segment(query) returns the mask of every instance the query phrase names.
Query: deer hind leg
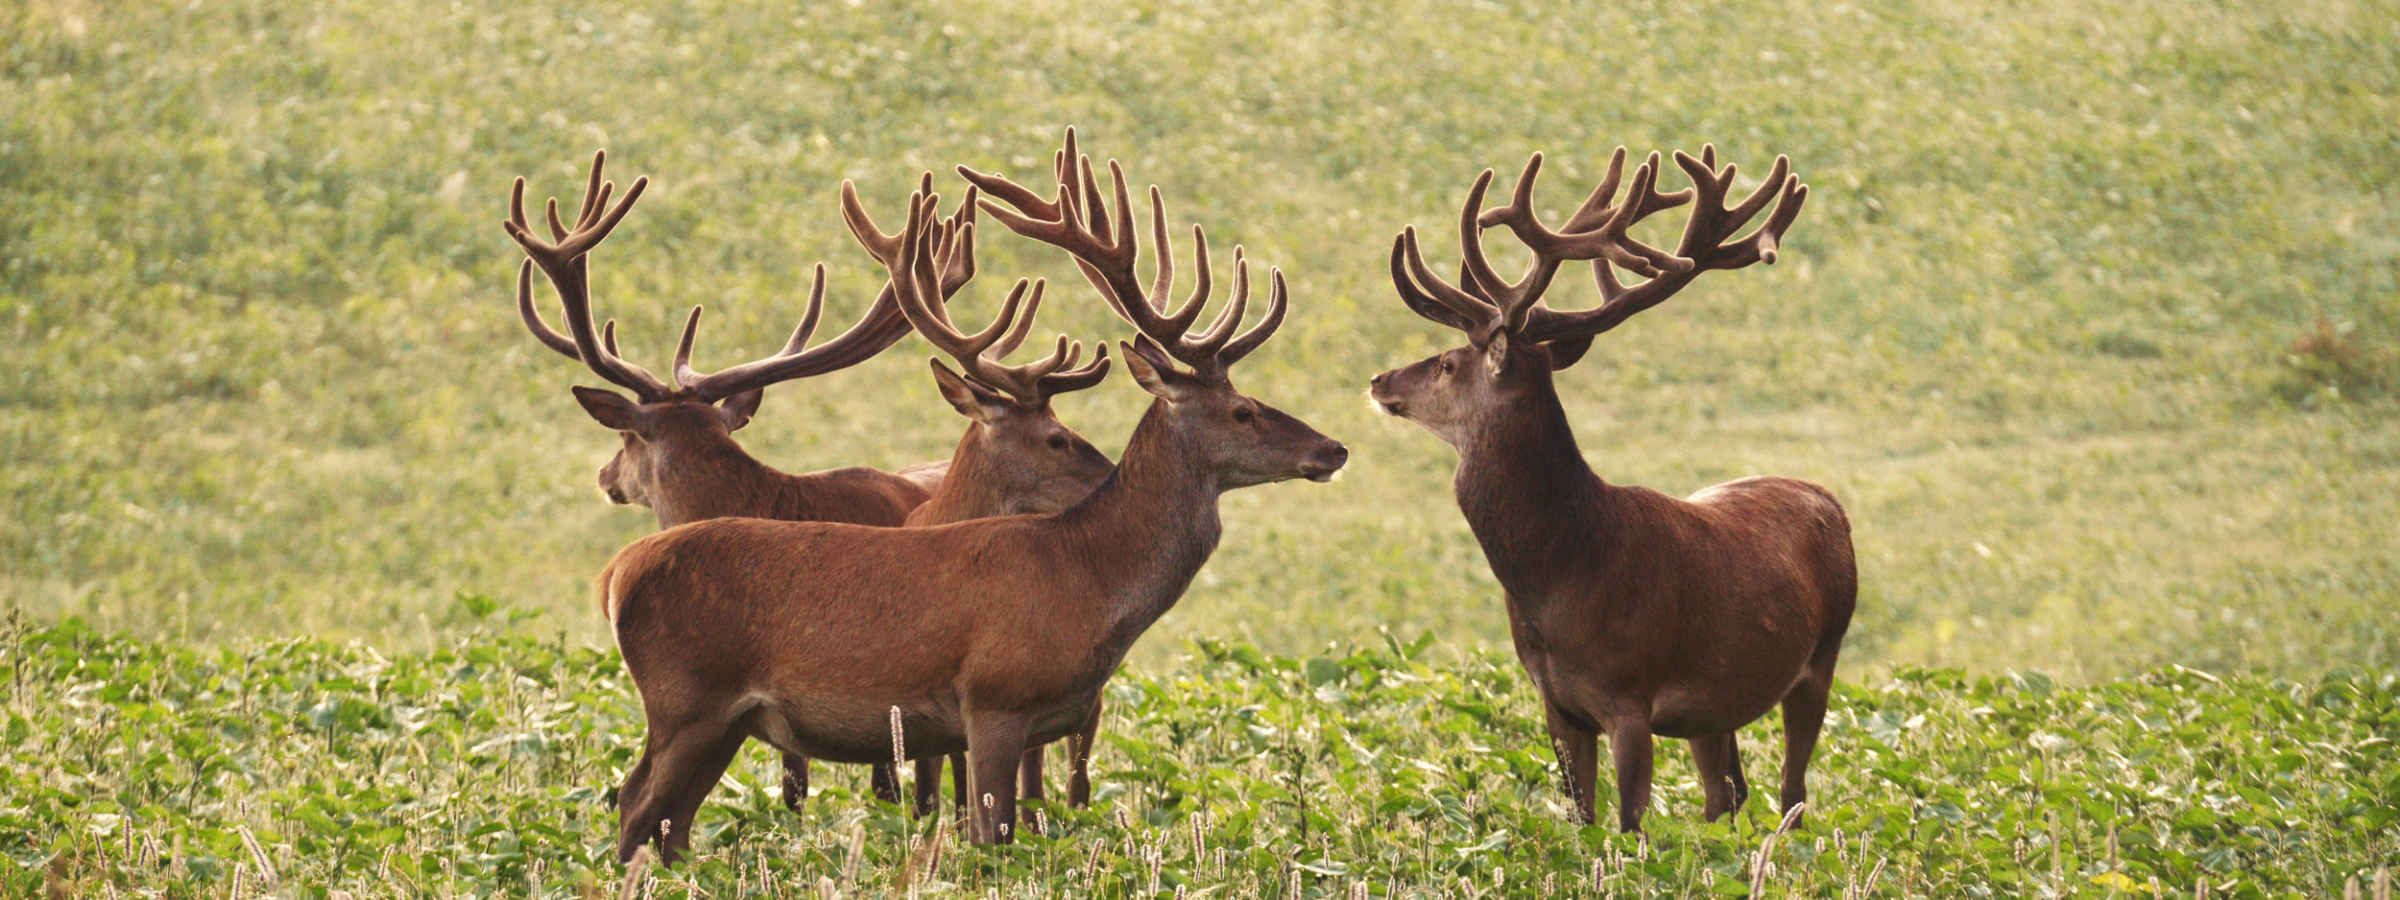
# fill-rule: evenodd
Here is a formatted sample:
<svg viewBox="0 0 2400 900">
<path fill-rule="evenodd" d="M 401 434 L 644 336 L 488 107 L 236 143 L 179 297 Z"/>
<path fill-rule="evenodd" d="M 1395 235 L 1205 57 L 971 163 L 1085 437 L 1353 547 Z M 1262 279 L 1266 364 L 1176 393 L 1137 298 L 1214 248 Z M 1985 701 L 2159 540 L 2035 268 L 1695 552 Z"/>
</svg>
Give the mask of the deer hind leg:
<svg viewBox="0 0 2400 900">
<path fill-rule="evenodd" d="M 1577 820 L 1585 825 L 1596 822 L 1597 732 L 1580 726 L 1570 721 L 1554 707 L 1545 704 L 1547 726 L 1560 769 L 1562 789 L 1575 807 Z"/>
<path fill-rule="evenodd" d="M 1023 717 L 1001 712 L 978 713 L 970 709 L 968 716 L 968 758 L 971 774 L 969 782 L 972 811 L 972 838 L 977 844 L 1013 843 L 1016 810 L 1015 777 L 1024 754 L 1026 729 Z"/>
<path fill-rule="evenodd" d="M 1704 793 L 1704 820 L 1713 822 L 1721 816 L 1739 809 L 1746 802 L 1747 786 L 1742 774 L 1735 732 L 1690 739 L 1690 744 Z"/>
<path fill-rule="evenodd" d="M 1018 777 L 1020 798 L 1027 800 L 1042 800 L 1045 796 L 1044 771 L 1045 753 L 1042 745 L 1029 745 L 1021 755 Z M 1025 810 L 1026 822 L 1032 822 L 1032 808 L 1028 806 Z"/>
<path fill-rule="evenodd" d="M 795 813 L 800 812 L 809 790 L 808 758 L 800 754 L 786 752 L 780 755 L 783 773 L 782 786 L 782 800 L 787 809 Z"/>
<path fill-rule="evenodd" d="M 1072 775 L 1069 788 L 1069 803 L 1076 808 L 1089 807 L 1091 791 L 1089 765 L 1102 715 L 1102 702 L 1096 698 L 1092 709 L 1086 722 L 1080 730 L 1070 737 Z"/>
<path fill-rule="evenodd" d="M 1828 657 L 1822 667 L 1812 665 L 1810 672 L 1798 682 L 1782 702 L 1785 742 L 1779 810 L 1787 814 L 1806 799 L 1805 775 L 1825 717 L 1832 680 L 1831 661 Z M 1791 824 L 1796 828 L 1801 822 L 1795 818 Z"/>
<path fill-rule="evenodd" d="M 872 765 L 871 774 L 871 787 L 874 797 L 879 801 L 896 805 L 900 802 L 901 796 L 897 770 L 890 762 L 879 762 Z"/>
<path fill-rule="evenodd" d="M 659 844 L 661 862 L 672 865 L 689 849 L 692 820 L 707 793 L 714 787 L 745 739 L 745 735 L 724 722 L 698 723 L 672 731 L 647 754 L 649 767 L 637 796 L 620 814 L 619 862 L 629 862 L 640 845 L 656 840 Z"/>
<path fill-rule="evenodd" d="M 939 780 L 942 772 L 944 756 L 928 756 L 913 761 L 915 777 L 912 812 L 915 816 L 926 816 L 937 812 L 940 796 Z"/>
</svg>

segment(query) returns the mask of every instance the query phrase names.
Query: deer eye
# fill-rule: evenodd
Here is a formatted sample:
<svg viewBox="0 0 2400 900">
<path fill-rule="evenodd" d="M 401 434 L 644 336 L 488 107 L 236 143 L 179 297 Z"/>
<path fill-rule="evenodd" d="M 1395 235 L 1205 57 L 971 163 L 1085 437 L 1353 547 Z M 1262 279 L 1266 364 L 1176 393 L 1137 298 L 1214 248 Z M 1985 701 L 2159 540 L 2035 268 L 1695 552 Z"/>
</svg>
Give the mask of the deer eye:
<svg viewBox="0 0 2400 900">
<path fill-rule="evenodd" d="M 1048 438 L 1047 443 L 1050 448 L 1054 450 L 1064 450 L 1068 448 L 1069 444 L 1068 440 L 1062 435 L 1053 435 Z"/>
<path fill-rule="evenodd" d="M 1455 365 L 1453 360 L 1445 356 L 1440 360 L 1440 370 L 1445 375 L 1450 374 L 1454 371 Z"/>
<path fill-rule="evenodd" d="M 1255 414 L 1249 407 L 1240 407 L 1234 411 L 1233 416 L 1236 422 L 1246 424 L 1253 421 Z"/>
</svg>

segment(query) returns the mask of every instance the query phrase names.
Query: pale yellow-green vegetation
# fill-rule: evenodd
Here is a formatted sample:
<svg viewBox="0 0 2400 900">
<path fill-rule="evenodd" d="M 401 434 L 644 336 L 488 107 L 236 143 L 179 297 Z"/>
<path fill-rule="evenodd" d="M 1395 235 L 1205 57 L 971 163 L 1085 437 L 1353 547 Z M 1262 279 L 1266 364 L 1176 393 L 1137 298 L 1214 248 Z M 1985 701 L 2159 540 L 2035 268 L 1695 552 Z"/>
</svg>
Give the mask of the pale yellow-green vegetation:
<svg viewBox="0 0 2400 900">
<path fill-rule="evenodd" d="M 1448 494 L 1451 454 L 1429 435 L 1371 414 L 1359 395 L 1368 376 L 1456 341 L 1395 303 L 1383 266 L 1393 231 L 1416 222 L 1447 248 L 1458 201 L 1481 166 L 1512 173 L 1541 148 L 1551 220 L 1595 180 L 1609 150 L 1717 146 L 1753 174 L 1785 152 L 1814 190 L 1780 265 L 1715 275 L 1604 339 L 1560 384 L 1587 455 L 1604 478 L 1682 493 L 1742 473 L 1781 473 L 1824 482 L 1851 507 L 1865 584 L 1850 659 L 2105 675 L 2158 663 L 2300 671 L 2400 661 L 2390 609 L 2400 597 L 2400 425 L 2393 420 L 2400 310 L 2400 10 L 2389 3 L 1763 3 L 825 4 L 773 11 L 721 4 L 36 3 L 0 15 L 0 593 L 30 612 L 195 641 L 292 632 L 420 647 L 460 627 L 462 592 L 533 612 L 522 628 L 606 640 L 585 581 L 650 515 L 602 504 L 591 479 L 615 440 L 575 408 L 565 388 L 597 380 L 530 341 L 509 309 L 515 251 L 498 226 L 511 176 L 570 195 L 592 148 L 608 147 L 618 179 L 649 173 L 654 186 L 593 266 L 596 301 L 655 370 L 687 305 L 706 303 L 699 363 L 709 368 L 770 351 L 796 318 L 811 264 L 830 265 L 832 328 L 863 310 L 879 275 L 838 223 L 836 186 L 852 178 L 890 224 L 917 172 L 962 163 L 1037 178 L 1064 124 L 1168 194 L 1169 212 L 1291 277 L 1291 323 L 1236 374 L 1242 386 L 1354 445 L 1344 481 L 1264 487 L 1227 497 L 1225 545 L 1140 653 L 1158 655 L 1192 634 L 1250 639 L 1282 652 L 1428 629 L 1462 646 L 1506 646 L 1501 601 Z M 937 399 L 914 338 L 869 366 L 771 391 L 745 445 L 781 468 L 900 464 L 945 456 L 963 423 Z M 989 229 L 971 311 L 986 310 L 1013 274 L 1046 274 L 1063 288 L 1043 319 L 1086 339 L 1122 336 L 1055 252 Z M 1063 417 L 1113 451 L 1147 399 L 1122 378 L 1060 402 Z M 1552 291 L 1562 305 L 1591 301 L 1580 275 Z"/>
</svg>

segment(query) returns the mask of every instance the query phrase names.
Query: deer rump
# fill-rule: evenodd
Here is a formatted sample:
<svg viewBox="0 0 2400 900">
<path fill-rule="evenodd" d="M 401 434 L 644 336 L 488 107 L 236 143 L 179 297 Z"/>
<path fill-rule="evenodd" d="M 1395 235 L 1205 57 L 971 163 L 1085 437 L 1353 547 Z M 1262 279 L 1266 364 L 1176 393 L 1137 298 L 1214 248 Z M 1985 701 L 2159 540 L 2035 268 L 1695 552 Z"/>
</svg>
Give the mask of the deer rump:
<svg viewBox="0 0 2400 900">
<path fill-rule="evenodd" d="M 1076 599 L 1103 596 L 1107 588 L 1078 577 L 1080 567 L 1034 534 L 1041 516 L 1022 516 L 913 528 L 729 518 L 687 524 L 643 538 L 619 552 L 599 578 L 623 660 L 650 715 L 678 717 L 649 723 L 653 732 L 726 725 L 785 751 L 843 763 L 890 762 L 894 752 L 890 709 L 900 708 L 906 756 L 912 759 L 966 751 L 966 698 L 988 709 L 1027 716 L 1030 743 L 1057 740 L 1077 731 L 1124 650 L 1110 654 L 1103 623 L 1057 614 Z M 958 564 L 936 568 L 893 561 L 949 558 Z"/>
<path fill-rule="evenodd" d="M 1485 543 L 1486 554 L 1508 595 L 1513 639 L 1530 676 L 1548 703 L 1586 727 L 1605 729 L 1612 698 L 1647 697 L 1653 734 L 1686 739 L 1730 732 L 1763 716 L 1783 700 L 1817 656 L 1838 649 L 1852 613 L 1857 580 L 1848 520 L 1837 499 L 1817 484 L 1789 478 L 1753 477 L 1711 486 L 1683 500 L 1640 487 L 1618 487 L 1611 513 L 1621 520 L 1591 524 L 1601 544 L 1556 568 L 1532 569 L 1515 564 L 1508 547 Z M 1640 536 L 1617 548 L 1609 535 Z M 1517 577 L 1538 570 L 1543 578 Z"/>
</svg>

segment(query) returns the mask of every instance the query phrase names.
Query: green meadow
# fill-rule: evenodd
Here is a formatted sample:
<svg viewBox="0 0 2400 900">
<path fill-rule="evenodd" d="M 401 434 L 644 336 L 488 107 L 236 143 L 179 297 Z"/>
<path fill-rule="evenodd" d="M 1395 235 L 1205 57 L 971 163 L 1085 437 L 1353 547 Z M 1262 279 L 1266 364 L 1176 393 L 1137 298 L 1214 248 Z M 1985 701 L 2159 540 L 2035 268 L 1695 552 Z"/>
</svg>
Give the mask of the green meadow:
<svg viewBox="0 0 2400 900">
<path fill-rule="evenodd" d="M 0 895 L 614 895 L 610 790 L 639 742 L 639 715 L 588 582 L 615 550 L 655 526 L 646 509 L 608 506 L 593 479 L 617 443 L 566 391 L 598 379 L 530 340 L 511 309 L 517 250 L 499 228 L 513 176 L 572 202 L 593 149 L 652 187 L 594 260 L 594 299 L 638 362 L 661 370 L 688 307 L 705 304 L 696 363 L 712 369 L 772 352 L 800 315 L 812 265 L 828 266 L 827 334 L 863 312 L 882 275 L 839 222 L 838 186 L 850 178 L 888 228 L 922 170 L 955 199 L 957 163 L 1040 180 L 1065 125 L 1211 236 L 1290 279 L 1290 320 L 1235 376 L 1242 387 L 1350 444 L 1341 481 L 1264 486 L 1225 497 L 1225 542 L 1112 687 L 1097 806 L 1010 850 L 929 852 L 947 825 L 909 824 L 841 770 L 801 819 L 774 805 L 767 755 L 749 751 L 702 814 L 701 860 L 652 884 L 663 896 L 838 892 L 1278 896 L 1321 896 L 1750 893 L 1772 807 L 1756 796 L 1734 825 L 1702 826 L 1687 753 L 1661 752 L 1661 806 L 1647 844 L 1569 825 L 1493 579 L 1449 495 L 1454 456 L 1432 435 L 1368 409 L 1366 379 L 1458 342 L 1397 303 L 1384 265 L 1394 232 L 1415 223 L 1446 256 L 1465 188 L 1487 166 L 1506 184 L 1537 149 L 1550 222 L 1582 199 L 1612 151 L 1716 147 L 1749 175 L 1784 153 L 1813 191 L 1778 264 L 1716 274 L 1606 336 L 1558 384 L 1586 455 L 1603 478 L 1678 494 L 1751 473 L 1824 483 L 1853 518 L 1863 589 L 1814 783 L 1819 813 L 1770 852 L 1765 891 L 1827 896 L 2335 895 L 2396 857 L 2400 565 L 2400 6 L 2389 2 L 1623 3 L 841 3 L 798 5 L 19 0 L 0 13 L 0 598 L 11 623 L 0 647 Z M 913 337 L 864 366 L 770 389 L 744 446 L 786 471 L 943 459 L 964 427 L 925 374 L 930 347 Z M 987 314 L 1016 275 L 1051 278 L 1041 326 L 1091 341 L 1126 336 L 1058 252 L 988 227 L 961 319 Z M 1149 398 L 1120 376 L 1059 401 L 1060 417 L 1113 454 Z M 1772 783 L 1774 722 L 1744 732 L 1752 783 Z M 1560 278 L 1553 304 L 1595 302 L 1584 278 Z"/>
</svg>

